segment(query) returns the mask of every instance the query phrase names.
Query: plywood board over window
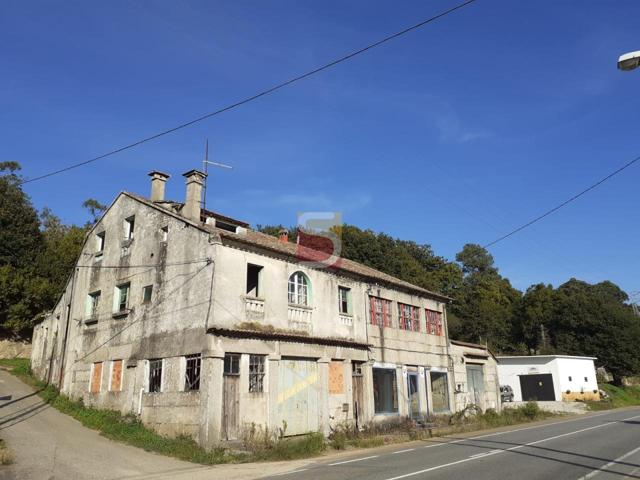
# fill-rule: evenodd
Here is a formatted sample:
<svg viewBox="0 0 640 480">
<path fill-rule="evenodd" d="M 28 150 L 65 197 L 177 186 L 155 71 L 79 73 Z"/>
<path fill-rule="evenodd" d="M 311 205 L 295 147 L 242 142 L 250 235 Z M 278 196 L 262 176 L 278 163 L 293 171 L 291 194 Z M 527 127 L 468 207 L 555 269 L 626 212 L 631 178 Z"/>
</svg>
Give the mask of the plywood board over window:
<svg viewBox="0 0 640 480">
<path fill-rule="evenodd" d="M 345 389 L 344 388 L 344 367 L 342 361 L 331 361 L 329 365 L 329 394 L 343 394 Z"/>
<path fill-rule="evenodd" d="M 122 367 L 122 360 L 114 360 L 112 363 L 111 377 L 110 382 L 110 391 L 121 391 Z"/>
<path fill-rule="evenodd" d="M 93 364 L 90 388 L 90 393 L 99 393 L 101 388 L 102 370 L 102 362 L 97 362 Z"/>
</svg>

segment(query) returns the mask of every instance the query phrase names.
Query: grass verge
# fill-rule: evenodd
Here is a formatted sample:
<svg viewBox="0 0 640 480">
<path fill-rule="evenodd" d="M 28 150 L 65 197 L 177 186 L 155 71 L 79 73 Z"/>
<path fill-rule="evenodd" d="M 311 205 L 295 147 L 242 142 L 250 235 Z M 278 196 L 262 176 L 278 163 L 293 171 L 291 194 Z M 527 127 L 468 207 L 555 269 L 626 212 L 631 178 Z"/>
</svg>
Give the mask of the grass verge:
<svg viewBox="0 0 640 480">
<path fill-rule="evenodd" d="M 183 460 L 208 465 L 226 463 L 235 463 L 262 460 L 288 460 L 318 455 L 326 449 L 322 434 L 313 434 L 303 438 L 279 441 L 271 448 L 253 452 L 235 452 L 229 449 L 221 448 L 210 450 L 203 449 L 192 439 L 186 436 L 175 438 L 165 437 L 144 426 L 135 415 L 122 415 L 117 411 L 98 409 L 85 406 L 81 400 L 72 400 L 52 386 L 39 381 L 31 373 L 28 359 L 12 359 L 10 360 L 0 360 L 0 365 L 38 390 L 38 395 L 47 403 L 58 410 L 80 421 L 84 426 L 98 431 L 107 438 L 150 451 Z"/>
<path fill-rule="evenodd" d="M 611 384 L 600 384 L 599 388 L 607 393 L 609 398 L 598 401 L 590 401 L 584 402 L 588 405 L 589 409 L 594 411 L 640 405 L 640 386 L 619 387 Z"/>
</svg>

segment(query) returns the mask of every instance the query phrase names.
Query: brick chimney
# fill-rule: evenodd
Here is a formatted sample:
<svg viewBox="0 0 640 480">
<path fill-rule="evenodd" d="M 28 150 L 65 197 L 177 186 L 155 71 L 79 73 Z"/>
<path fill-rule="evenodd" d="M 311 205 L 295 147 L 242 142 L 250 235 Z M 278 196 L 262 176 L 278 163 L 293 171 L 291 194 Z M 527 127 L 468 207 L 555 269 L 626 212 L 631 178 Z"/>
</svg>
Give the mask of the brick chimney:
<svg viewBox="0 0 640 480">
<path fill-rule="evenodd" d="M 288 235 L 289 233 L 287 229 L 283 228 L 279 231 L 279 241 L 284 243 L 288 243 Z"/>
<path fill-rule="evenodd" d="M 207 176 L 207 174 L 194 169 L 183 174 L 186 179 L 186 193 L 185 204 L 182 210 L 182 214 L 193 221 L 200 222 L 202 192 L 204 180 Z"/>
<path fill-rule="evenodd" d="M 151 178 L 151 195 L 150 199 L 154 202 L 164 201 L 165 197 L 165 189 L 166 183 L 170 175 L 159 171 L 153 171 L 148 174 Z"/>
</svg>

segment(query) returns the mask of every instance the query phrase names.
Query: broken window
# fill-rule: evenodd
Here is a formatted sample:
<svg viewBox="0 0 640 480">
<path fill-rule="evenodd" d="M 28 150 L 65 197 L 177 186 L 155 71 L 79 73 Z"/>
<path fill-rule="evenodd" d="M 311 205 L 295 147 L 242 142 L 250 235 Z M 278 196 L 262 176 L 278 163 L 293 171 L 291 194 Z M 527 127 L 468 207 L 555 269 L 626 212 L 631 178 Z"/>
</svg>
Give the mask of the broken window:
<svg viewBox="0 0 640 480">
<path fill-rule="evenodd" d="M 449 411 L 448 381 L 446 372 L 429 371 L 430 376 L 432 397 L 432 406 L 434 412 L 438 412 Z"/>
<path fill-rule="evenodd" d="M 338 287 L 339 299 L 339 313 L 344 314 L 350 315 L 352 313 L 351 302 L 351 289 L 349 288 L 340 286 Z"/>
<path fill-rule="evenodd" d="M 131 217 L 126 218 L 124 224 L 124 236 L 125 240 L 129 240 L 133 239 L 134 234 L 135 220 L 135 216 L 131 216 Z"/>
<path fill-rule="evenodd" d="M 361 376 L 363 375 L 362 368 L 364 362 L 358 361 L 352 361 L 352 375 L 355 376 Z"/>
<path fill-rule="evenodd" d="M 193 355 L 189 355 L 185 357 L 186 361 L 185 382 L 185 391 L 195 391 L 199 390 L 200 386 L 201 357 L 201 354 L 195 354 Z"/>
<path fill-rule="evenodd" d="M 111 363 L 111 374 L 110 378 L 109 391 L 121 391 L 122 366 L 122 360 L 113 360 Z"/>
<path fill-rule="evenodd" d="M 150 285 L 143 287 L 143 296 L 142 303 L 145 304 L 150 303 L 152 297 L 153 285 Z"/>
<path fill-rule="evenodd" d="M 264 392 L 265 361 L 265 355 L 250 355 L 249 360 L 249 392 Z"/>
<path fill-rule="evenodd" d="M 101 295 L 101 291 L 91 292 L 87 297 L 86 310 L 86 317 L 92 319 L 97 318 L 99 309 L 99 304 Z"/>
<path fill-rule="evenodd" d="M 128 304 L 130 287 L 130 283 L 126 283 L 118 286 L 115 288 L 114 297 L 114 312 L 125 312 L 128 308 Z"/>
<path fill-rule="evenodd" d="M 429 334 L 441 336 L 443 332 L 442 313 L 440 312 L 428 309 L 425 308 L 427 333 Z"/>
<path fill-rule="evenodd" d="M 398 402 L 396 376 L 396 369 L 373 368 L 373 388 L 375 413 L 398 413 Z"/>
<path fill-rule="evenodd" d="M 90 389 L 90 393 L 96 393 L 100 392 L 101 388 L 102 372 L 102 362 L 95 362 L 92 366 Z"/>
<path fill-rule="evenodd" d="M 149 369 L 148 390 L 150 393 L 154 393 L 161 392 L 162 384 L 163 359 L 150 359 L 149 362 Z"/>
<path fill-rule="evenodd" d="M 420 331 L 419 310 L 418 308 L 413 306 L 401 303 L 398 303 L 399 317 L 399 328 L 406 330 Z"/>
<path fill-rule="evenodd" d="M 301 272 L 296 272 L 290 276 L 288 284 L 288 302 L 291 304 L 307 306 L 309 303 L 309 297 L 310 283 L 307 276 Z"/>
<path fill-rule="evenodd" d="M 101 257 L 104 250 L 105 244 L 105 233 L 104 231 L 97 234 L 96 235 L 96 257 Z"/>
<path fill-rule="evenodd" d="M 224 361 L 224 375 L 239 375 L 240 371 L 240 366 L 239 368 L 240 360 L 240 354 L 225 354 Z"/>
<path fill-rule="evenodd" d="M 370 314 L 371 324 L 383 327 L 391 327 L 391 301 L 377 297 L 370 296 Z"/>
<path fill-rule="evenodd" d="M 247 264 L 246 295 L 252 297 L 259 297 L 261 293 L 260 282 L 261 272 L 263 268 L 262 266 L 250 264 Z"/>
</svg>

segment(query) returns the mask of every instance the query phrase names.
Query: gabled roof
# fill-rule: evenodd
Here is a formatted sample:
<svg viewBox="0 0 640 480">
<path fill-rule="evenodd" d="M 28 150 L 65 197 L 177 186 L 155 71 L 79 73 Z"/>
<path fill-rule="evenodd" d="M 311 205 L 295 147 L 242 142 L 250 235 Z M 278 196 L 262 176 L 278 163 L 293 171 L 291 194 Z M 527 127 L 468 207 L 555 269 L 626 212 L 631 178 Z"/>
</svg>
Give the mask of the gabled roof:
<svg viewBox="0 0 640 480">
<path fill-rule="evenodd" d="M 121 193 L 150 207 L 166 213 L 188 224 L 207 232 L 218 235 L 223 243 L 235 242 L 282 255 L 292 262 L 304 261 L 304 258 L 300 258 L 298 244 L 283 242 L 272 236 L 254 230 L 248 229 L 242 233 L 235 233 L 222 229 L 190 220 L 171 210 L 169 206 L 176 202 L 154 202 L 136 194 L 125 192 Z M 350 274 L 381 284 L 386 284 L 401 289 L 409 291 L 447 303 L 453 300 L 450 297 L 425 289 L 357 262 L 340 257 L 332 269 Z M 248 224 L 219 215 L 241 226 Z"/>
</svg>

